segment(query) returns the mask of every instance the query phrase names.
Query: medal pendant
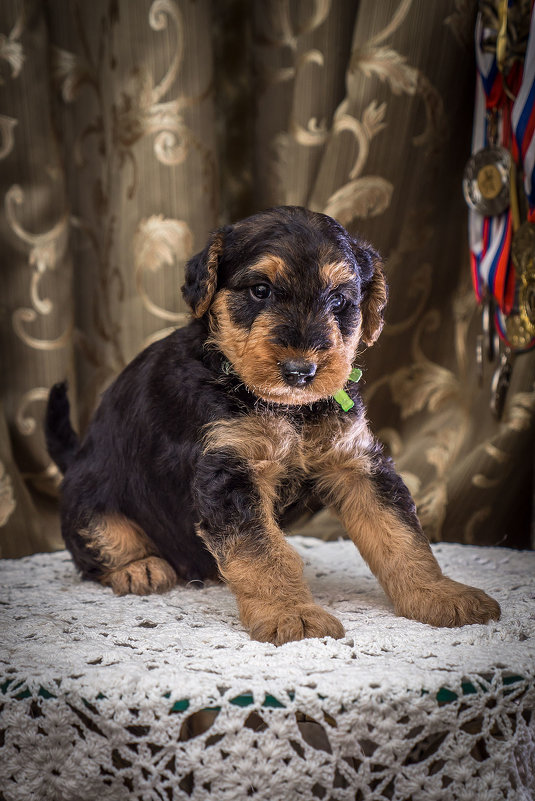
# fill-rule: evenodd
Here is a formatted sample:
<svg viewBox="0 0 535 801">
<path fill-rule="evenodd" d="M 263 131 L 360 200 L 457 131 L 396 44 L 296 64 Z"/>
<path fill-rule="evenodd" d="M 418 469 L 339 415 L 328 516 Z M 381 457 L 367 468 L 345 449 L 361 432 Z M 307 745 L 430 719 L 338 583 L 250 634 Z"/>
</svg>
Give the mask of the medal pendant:
<svg viewBox="0 0 535 801">
<path fill-rule="evenodd" d="M 510 384 L 512 369 L 511 353 L 508 349 L 502 355 L 498 366 L 493 377 L 491 387 L 491 398 L 490 407 L 493 414 L 497 420 L 501 420 L 503 413 L 507 392 Z"/>
<path fill-rule="evenodd" d="M 479 386 L 483 386 L 484 372 L 484 361 L 483 357 L 484 345 L 484 338 L 482 334 L 477 336 L 476 343 L 476 366 L 478 382 Z"/>
<path fill-rule="evenodd" d="M 524 317 L 520 314 L 512 314 L 506 317 L 505 323 L 507 339 L 511 346 L 516 350 L 521 351 L 527 349 L 535 336 L 535 326 L 526 324 Z"/>
<path fill-rule="evenodd" d="M 482 324 L 484 344 L 484 349 L 489 362 L 493 362 L 499 349 L 499 338 L 496 329 L 494 319 L 494 298 L 488 294 L 483 301 L 482 318 Z"/>
<path fill-rule="evenodd" d="M 485 148 L 473 154 L 466 164 L 463 179 L 463 191 L 466 202 L 473 209 L 484 216 L 496 216 L 506 211 L 510 203 L 510 175 L 512 160 L 510 153 L 504 148 L 499 146 Z"/>
<path fill-rule="evenodd" d="M 535 224 L 525 221 L 514 234 L 511 249 L 513 262 L 519 284 L 518 289 L 518 313 L 508 317 L 506 321 L 507 337 L 515 349 L 522 350 L 528 348 L 535 337 Z"/>
<path fill-rule="evenodd" d="M 531 338 L 535 337 L 535 276 L 530 279 L 524 275 L 522 278 L 522 285 L 519 291 L 519 311 L 521 319 L 526 329 L 530 334 Z"/>
<path fill-rule="evenodd" d="M 535 281 L 535 223 L 528 222 L 524 222 L 513 235 L 511 247 L 511 254 L 517 275 L 520 278 L 525 275 Z"/>
</svg>

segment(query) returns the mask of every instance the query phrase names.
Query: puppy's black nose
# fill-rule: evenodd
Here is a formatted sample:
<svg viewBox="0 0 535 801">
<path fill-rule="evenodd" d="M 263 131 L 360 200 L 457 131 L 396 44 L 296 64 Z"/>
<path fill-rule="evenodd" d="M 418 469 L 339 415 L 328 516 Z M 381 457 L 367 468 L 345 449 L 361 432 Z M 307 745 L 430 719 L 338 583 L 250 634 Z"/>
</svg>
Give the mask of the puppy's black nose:
<svg viewBox="0 0 535 801">
<path fill-rule="evenodd" d="M 315 375 L 317 370 L 317 365 L 313 362 L 308 361 L 304 359 L 292 359 L 281 364 L 281 373 L 286 383 L 291 386 L 303 386 L 311 382 Z"/>
</svg>

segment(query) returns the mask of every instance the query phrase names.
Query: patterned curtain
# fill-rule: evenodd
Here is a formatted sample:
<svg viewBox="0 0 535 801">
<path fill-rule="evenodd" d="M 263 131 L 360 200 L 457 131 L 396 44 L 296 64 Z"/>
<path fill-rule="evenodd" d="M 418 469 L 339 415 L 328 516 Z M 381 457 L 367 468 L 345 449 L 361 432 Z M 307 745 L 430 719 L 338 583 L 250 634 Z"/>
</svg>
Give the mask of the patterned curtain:
<svg viewBox="0 0 535 801">
<path fill-rule="evenodd" d="M 475 342 L 481 322 L 470 284 L 465 208 L 461 191 L 462 172 L 470 150 L 474 87 L 473 34 L 476 0 L 194 0 L 3 0 L 0 9 L 0 382 L 0 556 L 10 557 L 61 546 L 57 517 L 58 473 L 45 452 L 42 421 L 49 386 L 67 377 L 77 427 L 83 431 L 103 389 L 140 349 L 188 319 L 179 291 L 186 259 L 203 246 L 209 230 L 271 205 L 297 204 L 328 213 L 372 241 L 385 257 L 390 290 L 387 324 L 378 344 L 364 355 L 365 391 L 372 426 L 386 444 L 417 501 L 422 522 L 431 539 L 529 547 L 532 527 L 535 418 L 535 353 L 517 358 L 502 421 L 496 422 L 489 408 L 491 366 L 479 385 L 475 367 Z M 325 514 L 304 530 L 326 537 L 339 535 L 336 522 Z"/>
</svg>

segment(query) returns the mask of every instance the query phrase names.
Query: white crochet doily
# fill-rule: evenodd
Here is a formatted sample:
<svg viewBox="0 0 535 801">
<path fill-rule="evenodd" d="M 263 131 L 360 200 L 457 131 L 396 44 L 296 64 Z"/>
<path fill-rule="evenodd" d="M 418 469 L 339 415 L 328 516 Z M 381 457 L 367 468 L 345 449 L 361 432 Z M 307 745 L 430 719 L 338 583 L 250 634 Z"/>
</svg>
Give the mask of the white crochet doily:
<svg viewBox="0 0 535 801">
<path fill-rule="evenodd" d="M 487 590 L 502 606 L 501 621 L 455 629 L 438 629 L 395 616 L 387 599 L 350 541 L 324 542 L 295 536 L 292 541 L 306 562 L 306 575 L 318 602 L 341 619 L 348 633 L 343 640 L 306 640 L 278 647 L 251 641 L 239 622 L 235 600 L 225 585 L 178 587 L 163 596 L 115 597 L 109 589 L 79 579 L 67 551 L 0 562 L 0 797 L 4 801 L 75 801 L 209 799 L 402 800 L 531 801 L 535 796 L 535 687 L 535 553 L 444 544 L 432 547 L 445 574 Z"/>
</svg>

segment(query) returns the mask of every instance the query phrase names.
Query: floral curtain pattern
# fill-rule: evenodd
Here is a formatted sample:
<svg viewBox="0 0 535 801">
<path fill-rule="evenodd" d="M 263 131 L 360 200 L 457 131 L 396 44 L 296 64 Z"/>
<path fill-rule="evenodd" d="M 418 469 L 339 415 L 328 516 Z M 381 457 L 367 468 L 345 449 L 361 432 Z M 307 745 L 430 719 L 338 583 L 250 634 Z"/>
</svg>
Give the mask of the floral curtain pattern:
<svg viewBox="0 0 535 801">
<path fill-rule="evenodd" d="M 472 0 L 336 0 L 223 0 L 98 0 L 94 3 L 27 0 L 5 0 L 0 11 L 0 206 L 1 273 L 0 556 L 14 556 L 61 546 L 57 522 L 58 473 L 46 454 L 42 429 L 45 399 L 52 382 L 68 378 L 76 425 L 83 431 L 103 389 L 140 349 L 189 319 L 179 291 L 186 259 L 202 247 L 210 229 L 272 205 L 297 204 L 330 214 L 374 243 L 385 257 L 390 290 L 387 324 L 377 346 L 362 355 L 369 417 L 415 496 L 424 526 L 431 539 L 530 547 L 532 527 L 535 414 L 535 354 L 518 356 L 502 422 L 493 419 L 489 406 L 491 366 L 479 386 L 475 369 L 475 342 L 480 316 L 470 287 L 465 209 L 459 184 L 470 147 L 474 78 L 472 36 L 476 7 Z M 341 533 L 333 519 L 322 515 L 304 531 L 333 537 Z"/>
</svg>

